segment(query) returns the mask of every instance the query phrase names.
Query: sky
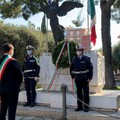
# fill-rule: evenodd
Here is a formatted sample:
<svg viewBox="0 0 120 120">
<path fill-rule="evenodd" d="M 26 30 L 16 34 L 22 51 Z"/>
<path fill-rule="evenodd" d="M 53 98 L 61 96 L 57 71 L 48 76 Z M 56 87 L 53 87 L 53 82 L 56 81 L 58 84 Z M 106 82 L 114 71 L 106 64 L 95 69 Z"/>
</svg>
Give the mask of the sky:
<svg viewBox="0 0 120 120">
<path fill-rule="evenodd" d="M 88 0 L 81 0 L 84 5 L 84 7 L 82 8 L 76 8 L 70 11 L 66 16 L 60 17 L 59 18 L 59 22 L 62 26 L 66 27 L 71 26 L 75 27 L 73 23 L 72 24 L 72 20 L 76 20 L 79 13 L 80 12 L 82 16 L 85 20 L 82 26 L 80 27 L 83 28 L 88 28 L 88 21 L 90 25 L 90 19 L 88 20 L 87 8 L 86 1 Z M 23 25 L 27 26 L 28 25 L 28 21 L 29 21 L 36 25 L 36 27 L 41 27 L 41 22 L 44 14 L 43 13 L 39 13 L 35 15 L 30 17 L 27 21 L 22 18 L 10 19 L 6 19 L 5 18 L 4 23 L 8 23 L 18 25 Z M 92 47 L 93 50 L 97 49 L 102 48 L 101 33 L 101 14 L 100 5 L 97 5 L 95 6 L 96 10 L 96 31 L 97 35 L 96 44 L 97 45 L 93 46 Z M 116 45 L 117 43 L 120 39 L 117 38 L 118 35 L 120 35 L 120 24 L 118 24 L 114 21 L 111 20 L 111 39 L 112 45 Z M 48 22 L 48 29 L 50 29 L 49 23 L 49 19 Z"/>
</svg>

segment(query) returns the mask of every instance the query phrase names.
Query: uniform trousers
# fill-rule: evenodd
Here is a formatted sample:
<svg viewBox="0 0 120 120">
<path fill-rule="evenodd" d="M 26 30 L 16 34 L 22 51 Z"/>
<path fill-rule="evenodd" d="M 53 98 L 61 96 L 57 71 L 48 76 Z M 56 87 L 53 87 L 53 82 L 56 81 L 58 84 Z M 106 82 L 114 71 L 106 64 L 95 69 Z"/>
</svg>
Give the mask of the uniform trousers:
<svg viewBox="0 0 120 120">
<path fill-rule="evenodd" d="M 33 79 L 25 79 L 25 86 L 27 98 L 27 102 L 30 103 L 28 104 L 35 103 L 36 95 L 36 88 L 35 90 L 36 85 L 36 81 Z"/>
<path fill-rule="evenodd" d="M 86 109 L 90 107 L 86 106 L 89 105 L 89 82 L 88 84 L 87 80 L 81 80 L 77 79 L 75 80 L 77 91 L 77 97 L 82 101 L 86 103 L 87 105 L 85 105 L 81 102 L 78 100 L 77 101 L 78 108 L 83 109 L 83 108 Z"/>
<path fill-rule="evenodd" d="M 18 93 L 13 93 L 15 94 L 2 94 L 0 95 L 1 97 L 1 103 L 0 116 L 0 120 L 6 120 L 6 119 L 7 109 L 8 111 L 8 120 L 15 120 L 16 111 L 17 107 L 18 99 Z"/>
</svg>

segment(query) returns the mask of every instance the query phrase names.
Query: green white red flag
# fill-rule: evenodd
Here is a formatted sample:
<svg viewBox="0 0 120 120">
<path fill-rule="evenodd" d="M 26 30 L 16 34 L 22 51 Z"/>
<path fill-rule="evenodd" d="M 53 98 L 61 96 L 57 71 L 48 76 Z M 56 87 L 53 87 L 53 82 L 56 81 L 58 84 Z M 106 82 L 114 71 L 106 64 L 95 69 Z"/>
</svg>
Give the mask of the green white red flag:
<svg viewBox="0 0 120 120">
<path fill-rule="evenodd" d="M 95 46 L 96 42 L 96 38 L 97 38 L 95 25 L 96 23 L 96 16 L 95 7 L 94 0 L 88 0 L 88 14 L 90 15 L 91 21 L 91 26 L 90 27 L 91 31 L 90 38 L 91 41 Z"/>
</svg>

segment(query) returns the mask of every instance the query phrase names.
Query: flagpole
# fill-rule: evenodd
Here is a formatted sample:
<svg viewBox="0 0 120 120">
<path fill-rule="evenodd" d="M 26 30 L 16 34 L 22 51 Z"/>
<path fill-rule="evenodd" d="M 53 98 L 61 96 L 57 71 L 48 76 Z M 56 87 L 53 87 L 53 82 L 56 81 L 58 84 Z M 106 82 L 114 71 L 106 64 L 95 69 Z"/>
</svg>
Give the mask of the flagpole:
<svg viewBox="0 0 120 120">
<path fill-rule="evenodd" d="M 90 34 L 90 26 L 89 21 L 90 23 L 89 19 L 89 15 L 87 11 L 87 22 L 88 34 L 89 44 L 89 48 L 91 51 L 91 47 Z M 89 10 L 88 0 L 87 1 L 87 10 Z"/>
<path fill-rule="evenodd" d="M 48 19 L 46 15 L 47 25 L 47 54 L 48 52 Z"/>
</svg>

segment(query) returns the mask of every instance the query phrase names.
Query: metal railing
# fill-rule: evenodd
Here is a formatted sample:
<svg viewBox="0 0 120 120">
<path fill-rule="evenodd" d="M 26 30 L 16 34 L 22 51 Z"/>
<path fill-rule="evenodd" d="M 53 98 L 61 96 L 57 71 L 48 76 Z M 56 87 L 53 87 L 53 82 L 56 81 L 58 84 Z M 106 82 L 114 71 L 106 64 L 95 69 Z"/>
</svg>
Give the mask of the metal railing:
<svg viewBox="0 0 120 120">
<path fill-rule="evenodd" d="M 62 120 L 67 120 L 67 116 L 68 118 L 67 113 L 67 109 L 66 98 L 66 94 L 67 90 L 68 92 L 69 93 L 83 104 L 87 106 L 92 110 L 107 116 L 115 119 L 116 120 L 120 120 L 120 117 L 114 116 L 111 115 L 105 112 L 101 111 L 101 110 L 94 107 L 91 107 L 83 101 L 78 98 L 74 93 L 68 90 L 67 86 L 68 85 L 62 84 L 60 90 L 61 88 L 62 94 L 62 101 L 63 99 L 62 103 L 63 101 L 62 110 Z"/>
<path fill-rule="evenodd" d="M 62 109 L 62 120 L 67 120 L 67 110 L 66 101 L 66 97 L 67 85 L 63 84 L 61 85 L 62 97 L 63 104 Z"/>
</svg>

